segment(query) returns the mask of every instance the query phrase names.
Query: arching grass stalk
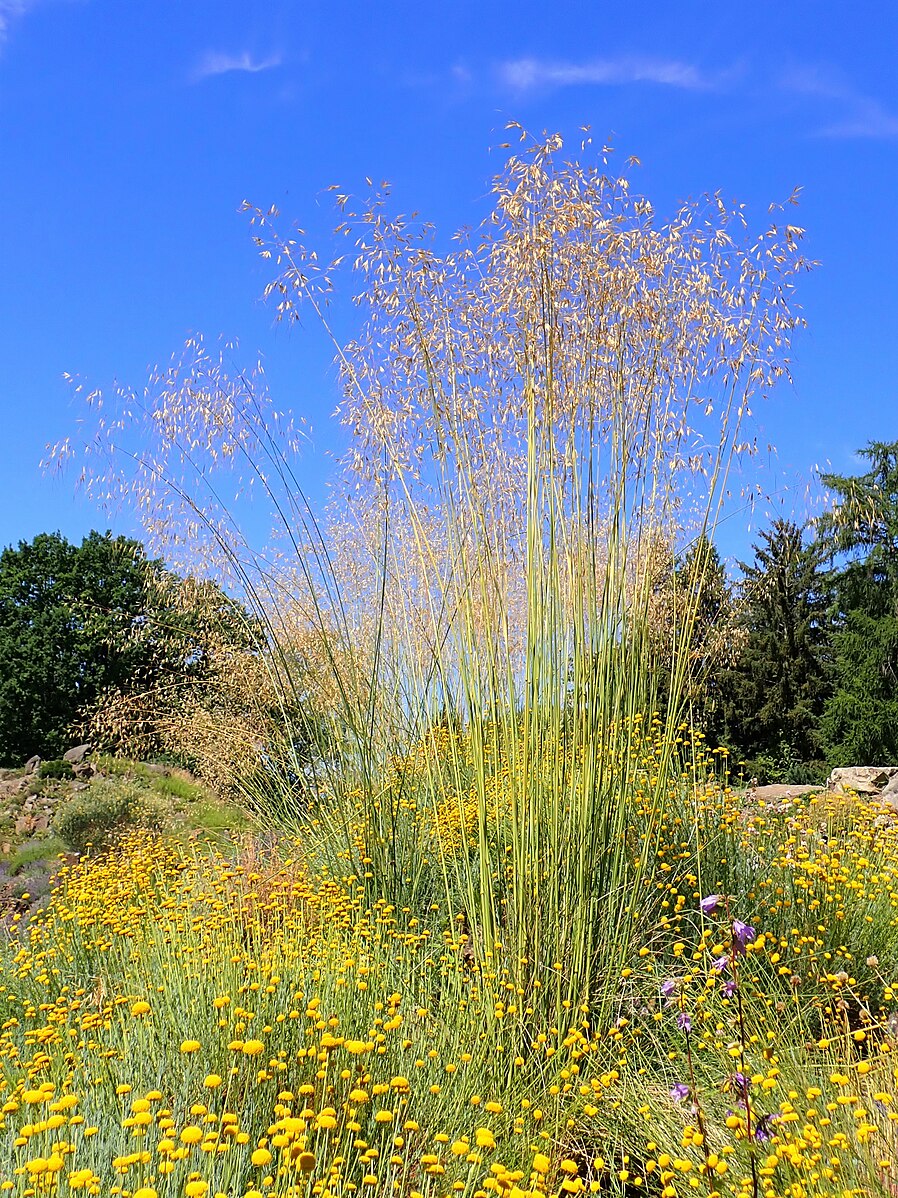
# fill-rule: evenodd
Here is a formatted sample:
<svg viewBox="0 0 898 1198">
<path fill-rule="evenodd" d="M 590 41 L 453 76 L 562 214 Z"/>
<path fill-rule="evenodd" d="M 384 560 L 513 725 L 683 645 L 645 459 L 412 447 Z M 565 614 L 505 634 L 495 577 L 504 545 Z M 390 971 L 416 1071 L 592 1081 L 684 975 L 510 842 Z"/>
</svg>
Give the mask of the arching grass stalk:
<svg viewBox="0 0 898 1198">
<path fill-rule="evenodd" d="M 792 278 L 801 265 L 796 228 L 770 229 L 743 247 L 740 214 L 712 196 L 659 224 L 647 199 L 631 196 L 629 180 L 561 158 L 559 137 L 511 157 L 493 187 L 494 211 L 477 236 L 437 254 L 428 229 L 389 215 L 380 194 L 352 215 L 345 196 L 339 233 L 353 240 L 357 297 L 366 317 L 360 339 L 337 349 L 346 392 L 339 416 L 350 431 L 342 494 L 325 527 L 313 519 L 296 480 L 294 434 L 245 373 L 236 382 L 208 358 L 149 390 L 144 406 L 166 442 L 159 455 L 142 445 L 136 456 L 139 501 L 159 526 L 184 515 L 188 536 L 199 531 L 266 631 L 258 651 L 270 663 L 266 744 L 291 750 L 277 723 L 299 724 L 314 743 L 295 762 L 307 809 L 293 808 L 310 857 L 363 882 L 370 898 L 441 920 L 484 967 L 484 985 L 548 1012 L 559 1027 L 611 1015 L 639 913 L 638 901 L 677 766 L 687 684 L 695 684 L 694 635 L 707 556 L 697 564 L 698 585 L 684 591 L 673 583 L 677 554 L 693 531 L 710 534 L 720 513 L 751 397 L 768 389 L 787 369 Z M 310 306 L 330 333 L 324 306 L 333 271 L 276 226 L 276 212 L 250 209 L 261 253 L 278 268 L 268 290 L 286 321 Z M 242 472 L 268 500 L 275 529 L 263 554 L 222 503 L 215 471 Z M 663 735 L 650 773 L 644 768 L 642 731 L 659 698 L 664 698 Z M 260 786 L 258 803 L 283 820 L 288 808 Z M 151 498 L 173 480 L 179 504 L 172 510 Z M 117 447 L 124 434 L 113 422 L 104 444 Z M 203 498 L 192 497 L 185 469 Z"/>
</svg>

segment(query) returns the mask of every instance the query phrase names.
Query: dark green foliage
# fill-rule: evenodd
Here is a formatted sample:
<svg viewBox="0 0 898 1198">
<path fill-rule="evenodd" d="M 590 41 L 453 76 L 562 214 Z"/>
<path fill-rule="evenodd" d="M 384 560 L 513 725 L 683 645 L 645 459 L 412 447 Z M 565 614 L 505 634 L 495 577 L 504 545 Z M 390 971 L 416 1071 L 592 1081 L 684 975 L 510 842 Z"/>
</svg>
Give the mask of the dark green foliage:
<svg viewBox="0 0 898 1198">
<path fill-rule="evenodd" d="M 744 641 L 737 663 L 721 675 L 720 686 L 725 693 L 725 737 L 745 757 L 758 760 L 767 781 L 796 781 L 803 764 L 820 759 L 819 721 L 830 689 L 827 673 L 827 611 L 829 603 L 828 576 L 823 569 L 824 551 L 818 543 L 806 543 L 804 530 L 793 522 L 777 519 L 755 544 L 753 563 L 739 563 L 741 609 L 739 622 Z"/>
<path fill-rule="evenodd" d="M 64 842 L 77 852 L 95 851 L 100 852 L 112 847 L 121 836 L 140 827 L 159 832 L 162 822 L 160 809 L 148 801 L 145 789 L 131 782 L 104 779 L 93 783 L 87 791 L 60 804 L 53 822 L 54 831 Z"/>
<path fill-rule="evenodd" d="M 209 642 L 214 637 L 221 641 L 223 626 L 231 643 L 247 645 L 250 635 L 243 611 L 212 584 L 189 584 L 164 569 L 161 562 L 147 558 L 142 546 L 134 540 L 93 532 L 77 547 L 58 534 L 44 534 L 0 554 L 0 763 L 18 764 L 34 753 L 56 758 L 82 734 L 78 728 L 102 700 L 112 694 L 136 696 L 167 689 L 172 695 L 180 684 L 201 680 L 208 671 Z M 133 711 L 150 726 L 147 748 L 152 751 L 152 712 L 144 712 L 136 701 Z M 114 733 L 109 734 L 107 747 L 116 748 Z"/>
<path fill-rule="evenodd" d="M 734 608 L 725 569 L 716 548 L 704 532 L 692 543 L 676 566 L 669 595 L 669 630 L 655 674 L 655 705 L 662 710 L 667 708 L 673 694 L 678 695 L 683 714 L 714 744 L 722 743 L 725 695 L 721 687 L 722 670 L 732 657 Z M 678 651 L 677 639 L 685 634 L 688 626 L 691 630 L 689 653 Z M 672 663 L 677 663 L 679 674 L 675 678 L 671 671 Z"/>
<path fill-rule="evenodd" d="M 134 657 L 130 633 L 134 622 L 147 619 L 147 572 L 159 566 L 146 560 L 139 543 L 93 532 L 77 547 L 58 534 L 42 534 L 0 554 L 0 761 L 18 763 L 34 753 L 57 757 L 71 744 L 68 730 L 76 718 L 105 687 L 126 684 L 139 664 Z"/>
<path fill-rule="evenodd" d="M 832 639 L 834 691 L 826 705 L 820 733 L 832 764 L 874 764 L 898 762 L 898 442 L 872 442 L 860 452 L 870 464 L 870 470 L 858 476 L 821 475 L 821 480 L 836 496 L 835 506 L 819 523 L 820 537 L 834 558 L 845 564 L 834 576 L 833 634 Z"/>
<path fill-rule="evenodd" d="M 38 772 L 39 779 L 46 779 L 69 780 L 74 777 L 74 772 L 72 766 L 66 761 L 60 759 L 43 762 L 40 766 Z"/>
</svg>

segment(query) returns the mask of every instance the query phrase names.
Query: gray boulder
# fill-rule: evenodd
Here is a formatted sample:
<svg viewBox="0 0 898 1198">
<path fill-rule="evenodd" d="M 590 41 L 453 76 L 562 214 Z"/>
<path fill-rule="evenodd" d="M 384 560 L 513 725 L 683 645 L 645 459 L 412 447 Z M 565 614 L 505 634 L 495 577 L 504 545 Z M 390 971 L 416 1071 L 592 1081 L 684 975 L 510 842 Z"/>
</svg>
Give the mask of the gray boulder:
<svg viewBox="0 0 898 1198">
<path fill-rule="evenodd" d="M 27 760 L 24 766 L 24 771 L 26 775 L 30 775 L 35 774 L 39 769 L 43 759 L 37 754 L 35 754 Z"/>
<path fill-rule="evenodd" d="M 831 793 L 842 794 L 853 792 L 862 795 L 877 796 L 882 792 L 898 774 L 898 766 L 860 766 L 836 768 L 832 771 L 827 782 L 827 788 Z"/>
<path fill-rule="evenodd" d="M 82 763 L 91 750 L 91 744 L 82 744 L 66 751 L 63 755 L 63 760 L 74 766 Z"/>
</svg>

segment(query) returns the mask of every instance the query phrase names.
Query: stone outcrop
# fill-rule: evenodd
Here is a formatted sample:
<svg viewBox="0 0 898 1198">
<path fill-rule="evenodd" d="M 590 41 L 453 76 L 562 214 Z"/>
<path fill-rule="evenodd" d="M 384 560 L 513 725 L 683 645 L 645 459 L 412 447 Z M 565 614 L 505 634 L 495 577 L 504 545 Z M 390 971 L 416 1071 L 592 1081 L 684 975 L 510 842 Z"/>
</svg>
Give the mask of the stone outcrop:
<svg viewBox="0 0 898 1198">
<path fill-rule="evenodd" d="M 82 744 L 66 751 L 63 755 L 63 760 L 74 766 L 80 765 L 91 751 L 91 744 Z"/>
<path fill-rule="evenodd" d="M 898 799 L 898 766 L 857 766 L 836 768 L 831 772 L 827 784 L 827 791 L 837 794 L 855 793 L 870 796 L 882 796 L 887 789 Z M 897 784 L 894 790 L 890 789 L 893 783 Z"/>
</svg>

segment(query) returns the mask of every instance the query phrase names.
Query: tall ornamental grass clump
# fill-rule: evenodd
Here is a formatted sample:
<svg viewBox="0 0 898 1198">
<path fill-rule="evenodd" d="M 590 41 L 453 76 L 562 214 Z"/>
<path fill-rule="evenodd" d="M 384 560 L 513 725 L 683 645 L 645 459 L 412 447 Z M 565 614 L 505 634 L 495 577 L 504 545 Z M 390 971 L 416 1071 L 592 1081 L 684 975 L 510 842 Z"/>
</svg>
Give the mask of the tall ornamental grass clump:
<svg viewBox="0 0 898 1198">
<path fill-rule="evenodd" d="M 492 188 L 493 210 L 479 230 L 441 253 L 430 228 L 390 213 L 382 193 L 356 209 L 348 196 L 336 197 L 349 255 L 324 266 L 295 233 L 280 233 L 277 212 L 248 208 L 260 251 L 277 272 L 266 291 L 284 322 L 314 313 L 329 332 L 327 305 L 338 269 L 348 266 L 363 319 L 359 339 L 337 349 L 345 395 L 338 413 L 349 438 L 338 495 L 324 521 L 314 519 L 299 484 L 297 428 L 270 403 L 261 371 L 235 372 L 197 340 L 138 396 L 88 397 L 99 413 L 86 478 L 94 494 L 131 493 L 150 531 L 184 548 L 241 596 L 259 633 L 252 660 L 264 663 L 268 735 L 255 745 L 268 774 L 253 790 L 262 815 L 301 830 L 309 858 L 363 882 L 369 896 L 460 927 L 476 961 L 502 963 L 517 990 L 564 1022 L 584 1003 L 607 1009 L 639 915 L 636 903 L 680 760 L 684 703 L 699 592 L 670 587 L 677 552 L 714 527 L 744 449 L 750 404 L 786 372 L 800 229 L 787 225 L 748 236 L 742 211 L 715 196 L 682 207 L 666 224 L 607 167 L 567 161 L 556 136 L 511 156 Z M 222 501 L 236 483 L 268 501 L 275 524 L 263 550 L 239 521 L 246 509 Z M 647 770 L 641 740 L 663 674 L 668 679 L 660 750 Z M 202 748 L 226 756 L 232 734 Z"/>
</svg>

